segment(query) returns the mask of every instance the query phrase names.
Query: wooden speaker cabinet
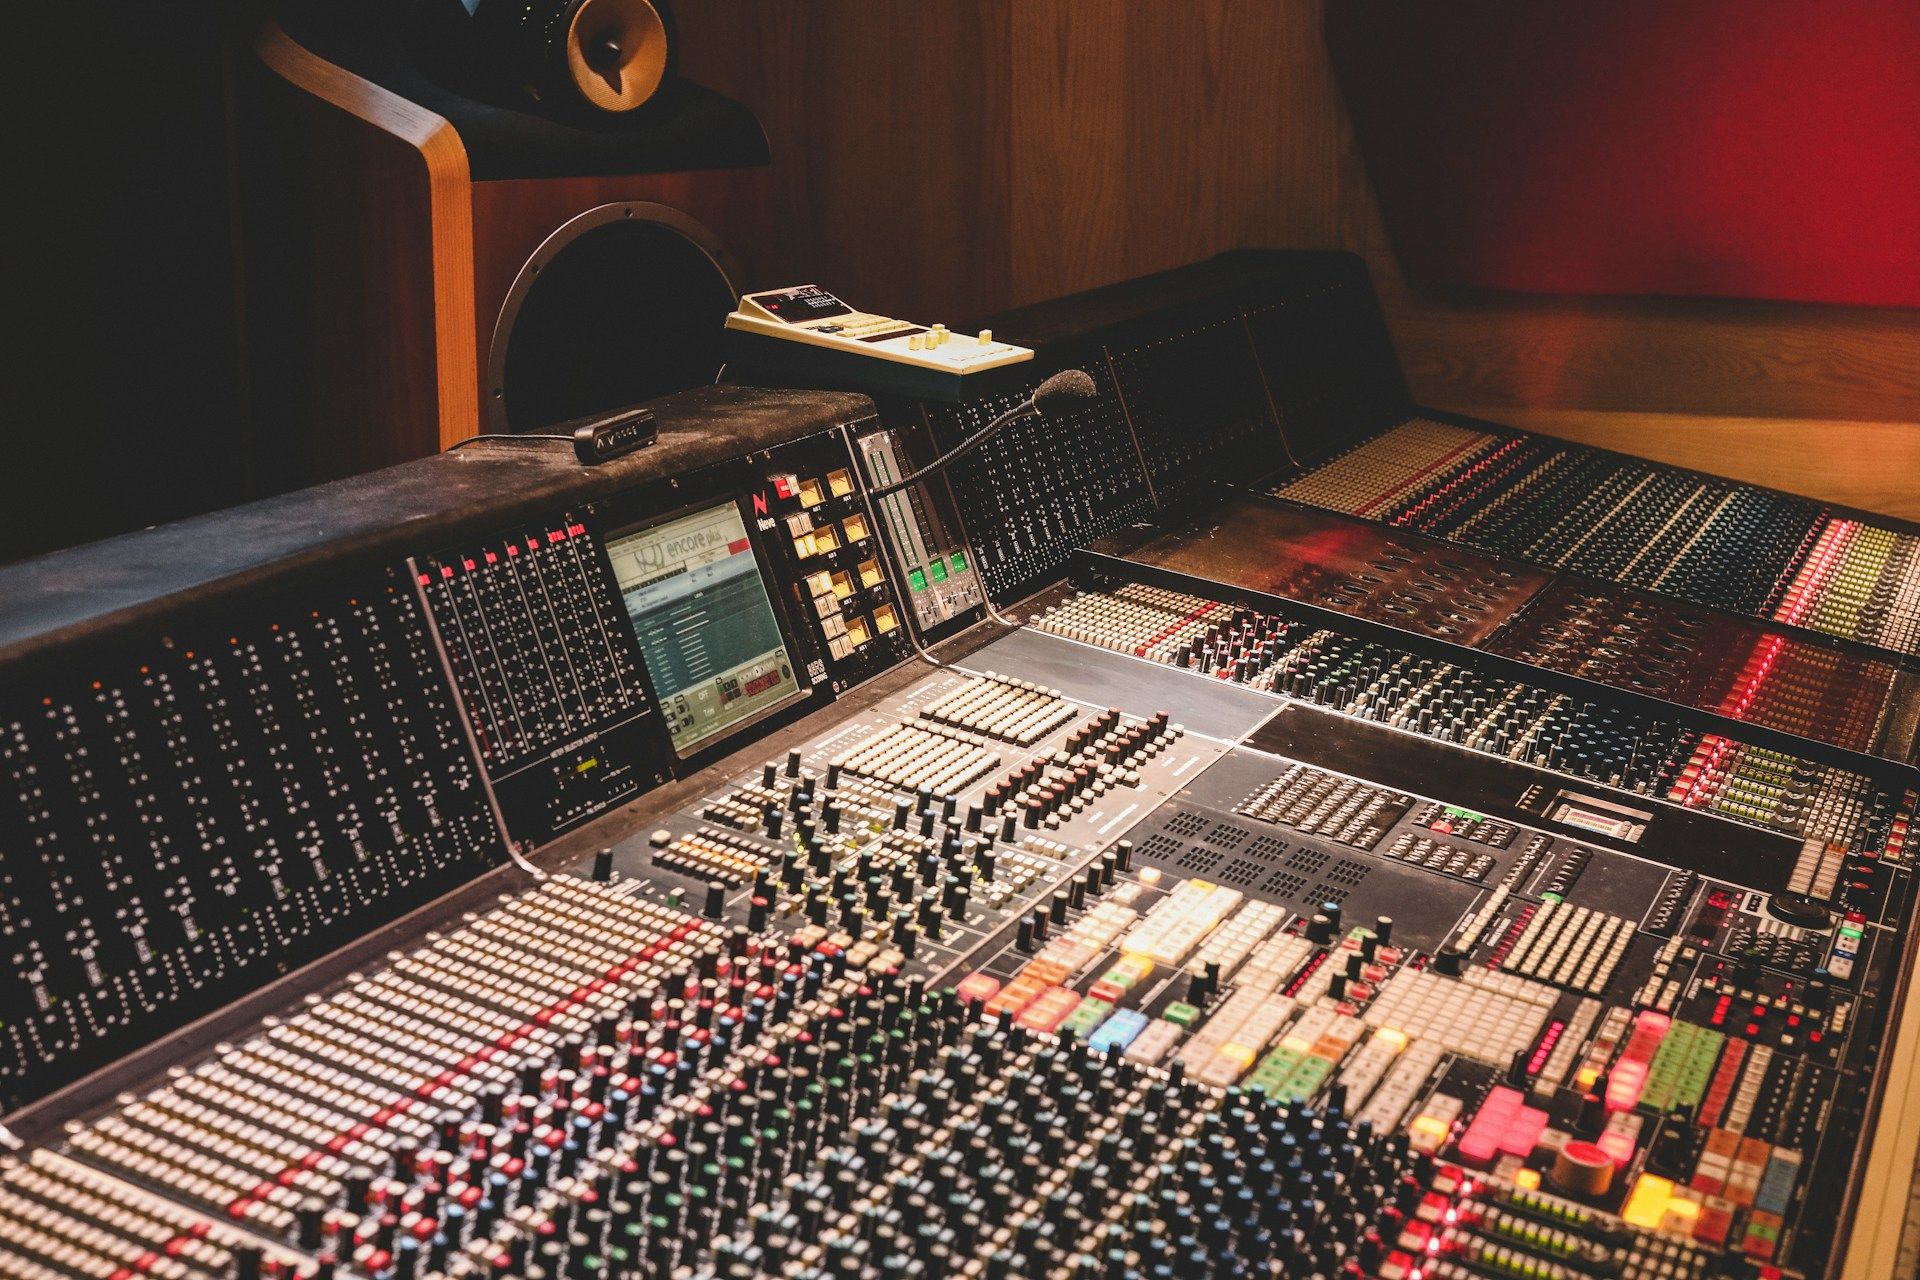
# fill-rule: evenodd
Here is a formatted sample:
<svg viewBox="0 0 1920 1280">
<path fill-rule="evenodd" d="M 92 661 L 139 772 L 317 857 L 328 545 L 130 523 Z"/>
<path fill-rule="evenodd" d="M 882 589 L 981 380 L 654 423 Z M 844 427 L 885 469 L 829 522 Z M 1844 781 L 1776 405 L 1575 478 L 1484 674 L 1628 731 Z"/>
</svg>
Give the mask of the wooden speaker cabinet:
<svg viewBox="0 0 1920 1280">
<path fill-rule="evenodd" d="M 476 98 L 449 88 L 422 63 L 419 35 L 396 0 L 328 0 L 285 6 L 255 43 L 261 67 L 243 88 L 240 134 L 244 299 L 258 480 L 265 489 L 287 488 L 421 457 L 481 431 L 528 430 L 713 379 L 722 321 L 744 283 L 725 245 L 761 242 L 766 139 L 756 118 L 742 105 L 670 74 L 646 106 L 614 116 Z"/>
</svg>

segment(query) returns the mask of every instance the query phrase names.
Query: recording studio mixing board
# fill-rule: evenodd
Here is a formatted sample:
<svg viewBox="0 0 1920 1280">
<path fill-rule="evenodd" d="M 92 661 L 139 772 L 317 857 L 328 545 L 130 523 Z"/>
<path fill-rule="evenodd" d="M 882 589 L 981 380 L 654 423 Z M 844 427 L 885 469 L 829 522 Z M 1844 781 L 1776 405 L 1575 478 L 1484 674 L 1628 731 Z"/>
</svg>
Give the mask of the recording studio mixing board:
<svg viewBox="0 0 1920 1280">
<path fill-rule="evenodd" d="M 10 1280 L 405 1280 L 621 1277 L 1724 1277 L 1869 1275 L 1912 1173 L 1913 846 L 1920 534 L 1898 522 L 1492 427 L 1445 421 L 1407 402 L 1358 263 L 1336 254 L 1242 254 L 992 321 L 1037 353 L 1032 378 L 1085 367 L 1098 391 L 1059 421 L 1017 423 L 938 477 L 868 502 L 1019 398 L 940 406 L 721 385 L 659 402 L 660 443 L 595 469 L 538 446 L 485 446 L 0 570 L 0 983 L 0 1275 Z"/>
</svg>

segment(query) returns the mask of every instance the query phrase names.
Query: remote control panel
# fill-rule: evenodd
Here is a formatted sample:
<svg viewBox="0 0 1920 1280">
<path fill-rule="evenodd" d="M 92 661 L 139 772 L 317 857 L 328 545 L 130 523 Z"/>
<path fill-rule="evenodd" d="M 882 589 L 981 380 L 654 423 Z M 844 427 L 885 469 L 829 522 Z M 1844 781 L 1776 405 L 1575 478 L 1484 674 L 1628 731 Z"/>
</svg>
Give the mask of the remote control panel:
<svg viewBox="0 0 1920 1280">
<path fill-rule="evenodd" d="M 940 323 L 923 325 L 860 311 L 818 285 L 808 284 L 745 295 L 727 320 L 729 358 L 754 371 L 810 378 L 814 383 L 951 400 L 975 393 L 979 374 L 1032 360 L 1034 351 L 996 338 L 990 328 L 959 335 Z"/>
</svg>

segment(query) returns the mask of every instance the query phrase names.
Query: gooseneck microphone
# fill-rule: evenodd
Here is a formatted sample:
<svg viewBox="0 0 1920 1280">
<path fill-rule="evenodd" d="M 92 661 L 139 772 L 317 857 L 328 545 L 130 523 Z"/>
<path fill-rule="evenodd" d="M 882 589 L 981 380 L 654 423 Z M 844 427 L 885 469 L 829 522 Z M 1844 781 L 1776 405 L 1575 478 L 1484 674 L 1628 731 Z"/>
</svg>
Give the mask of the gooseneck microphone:
<svg viewBox="0 0 1920 1280">
<path fill-rule="evenodd" d="M 869 500 L 875 501 L 901 490 L 943 469 L 955 460 L 979 446 L 1009 423 L 1028 416 L 1054 418 L 1071 407 L 1071 402 L 1094 398 L 1097 393 L 1093 380 L 1084 370 L 1066 369 L 1053 375 L 1037 386 L 1030 396 L 998 416 L 951 450 L 928 464 L 884 486 L 867 491 Z"/>
</svg>

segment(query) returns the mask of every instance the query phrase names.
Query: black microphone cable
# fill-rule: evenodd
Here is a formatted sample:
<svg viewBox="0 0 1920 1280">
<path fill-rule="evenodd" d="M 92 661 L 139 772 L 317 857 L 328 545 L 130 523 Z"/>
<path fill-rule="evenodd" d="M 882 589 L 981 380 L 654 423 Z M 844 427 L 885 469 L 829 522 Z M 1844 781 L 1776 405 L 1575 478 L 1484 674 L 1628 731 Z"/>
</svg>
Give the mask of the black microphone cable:
<svg viewBox="0 0 1920 1280">
<path fill-rule="evenodd" d="M 995 418 L 947 453 L 918 469 L 884 486 L 868 491 L 867 498 L 873 502 L 906 488 L 939 471 L 985 442 L 1009 423 L 1029 416 L 1048 417 L 1066 408 L 1069 401 L 1093 398 L 1097 393 L 1093 379 L 1082 370 L 1068 369 L 1055 374 L 1041 383 L 1030 396 Z"/>
</svg>

